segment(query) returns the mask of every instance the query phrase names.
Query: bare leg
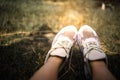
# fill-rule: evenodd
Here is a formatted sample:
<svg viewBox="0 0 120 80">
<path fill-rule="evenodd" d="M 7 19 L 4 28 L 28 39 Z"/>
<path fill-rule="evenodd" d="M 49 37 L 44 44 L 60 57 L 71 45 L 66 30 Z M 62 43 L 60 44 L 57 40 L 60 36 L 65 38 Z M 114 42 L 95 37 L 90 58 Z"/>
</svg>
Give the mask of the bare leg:
<svg viewBox="0 0 120 80">
<path fill-rule="evenodd" d="M 90 63 L 92 70 L 93 80 L 116 80 L 112 74 L 111 73 L 106 66 L 106 65 L 102 59 L 106 59 L 106 55 L 105 54 L 101 48 L 101 45 L 97 34 L 90 26 L 86 25 L 82 26 L 79 30 L 78 35 L 78 43 L 80 47 L 83 47 L 80 49 L 84 49 L 82 50 L 85 57 L 85 59 L 84 57 L 85 61 L 89 61 L 87 60 L 91 61 Z"/>
<path fill-rule="evenodd" d="M 77 29 L 73 26 L 70 26 L 63 28 L 56 36 L 53 41 L 51 48 L 48 53 L 45 60 L 45 64 L 35 73 L 31 79 L 32 80 L 57 80 L 58 73 L 59 69 L 60 66 L 63 61 L 64 58 L 69 57 L 69 52 L 74 42 L 74 37 L 76 37 Z"/>
<path fill-rule="evenodd" d="M 60 66 L 63 60 L 63 58 L 55 57 L 50 57 L 45 65 L 42 66 L 35 74 L 31 79 L 32 80 L 57 80 L 57 74 Z"/>
<path fill-rule="evenodd" d="M 94 62 L 90 62 L 92 70 L 93 76 L 93 80 L 117 80 L 115 78 L 108 69 L 105 63 L 103 62 L 105 61 L 92 61 Z"/>
</svg>

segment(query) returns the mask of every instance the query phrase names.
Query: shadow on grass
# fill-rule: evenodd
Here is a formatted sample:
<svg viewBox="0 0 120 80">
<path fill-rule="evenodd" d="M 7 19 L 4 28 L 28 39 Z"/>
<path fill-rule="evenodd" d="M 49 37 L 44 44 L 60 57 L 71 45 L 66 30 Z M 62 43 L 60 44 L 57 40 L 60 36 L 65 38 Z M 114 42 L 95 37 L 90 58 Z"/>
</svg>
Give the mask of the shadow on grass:
<svg viewBox="0 0 120 80">
<path fill-rule="evenodd" d="M 14 43 L 8 46 L 0 46 L 0 79 L 3 80 L 29 80 L 29 79 L 35 72 L 37 70 L 43 65 L 44 59 L 46 55 L 46 54 L 50 47 L 50 43 L 49 39 L 44 35 L 52 33 L 54 36 L 56 33 L 52 31 L 52 30 L 47 24 L 43 24 L 39 29 L 38 31 L 34 32 L 31 33 L 27 38 L 20 41 L 21 42 Z M 83 62 L 82 54 L 81 53 L 77 47 L 76 47 L 71 50 L 72 55 L 71 53 L 70 57 L 66 63 L 64 68 L 62 70 L 59 75 L 59 80 L 86 80 L 85 77 Z M 119 69 L 120 65 L 120 55 L 116 54 L 118 55 L 108 55 L 108 63 L 109 61 L 108 67 L 112 73 L 116 76 L 118 80 L 120 79 L 120 75 L 119 77 L 120 71 Z"/>
<path fill-rule="evenodd" d="M 70 56 L 68 60 L 66 61 L 64 66 L 62 70 L 60 71 L 59 76 L 59 80 L 86 80 L 85 76 L 84 69 L 83 57 L 81 56 L 83 56 L 78 47 L 76 46 L 72 46 L 75 48 L 72 48 L 70 52 Z"/>
<path fill-rule="evenodd" d="M 43 64 L 45 56 L 50 47 L 50 43 L 48 38 L 44 36 L 46 35 L 45 31 L 47 31 L 48 33 L 49 35 L 49 31 L 53 33 L 51 34 L 56 34 L 51 30 L 53 29 L 49 28 L 45 23 L 37 32 L 34 32 L 29 35 L 27 39 L 23 39 L 22 41 L 12 44 L 8 46 L 0 46 L 0 51 L 1 49 L 0 56 L 0 79 L 3 80 L 27 80 L 33 75 L 35 71 L 39 69 Z M 78 48 L 73 48 L 72 53 L 70 56 L 69 60 L 66 62 L 65 66 L 61 72 L 60 71 L 59 77 L 60 79 L 58 80 L 86 80 L 85 78 L 84 71 L 83 60 L 82 55 Z M 108 63 L 109 61 L 108 67 L 112 73 L 116 76 L 118 80 L 120 79 L 120 75 L 119 77 L 120 71 L 119 69 L 120 65 L 120 55 L 118 54 L 116 55 L 108 55 Z"/>
<path fill-rule="evenodd" d="M 50 27 L 49 29 L 49 26 L 45 24 L 39 28 L 41 29 L 35 32 L 33 32 L 26 38 L 20 41 L 21 42 L 14 43 L 8 46 L 0 46 L 0 79 L 3 80 L 28 80 L 38 68 L 42 65 L 43 65 L 44 58 L 47 52 L 50 47 L 49 39 L 46 37 L 45 36 L 45 31 L 49 31 L 49 32 L 54 34 L 54 33 Z M 43 30 L 44 32 L 44 33 L 42 32 Z M 49 34 L 48 32 L 47 34 Z"/>
<path fill-rule="evenodd" d="M 120 73 L 120 68 L 119 70 L 120 66 L 120 54 L 115 54 L 117 55 L 107 55 L 108 57 L 108 67 L 109 69 L 112 73 L 117 79 L 118 80 L 120 80 L 120 75 L 119 77 Z"/>
</svg>

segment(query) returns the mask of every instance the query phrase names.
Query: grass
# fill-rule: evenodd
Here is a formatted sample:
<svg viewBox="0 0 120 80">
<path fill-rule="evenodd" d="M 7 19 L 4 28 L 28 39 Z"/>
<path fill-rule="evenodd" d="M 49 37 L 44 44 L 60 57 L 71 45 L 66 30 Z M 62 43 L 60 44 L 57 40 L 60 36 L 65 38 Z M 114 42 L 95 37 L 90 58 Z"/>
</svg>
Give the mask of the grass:
<svg viewBox="0 0 120 80">
<path fill-rule="evenodd" d="M 120 79 L 119 75 L 120 73 L 119 66 L 120 68 L 120 59 L 119 61 L 120 55 L 120 29 L 119 31 L 120 22 L 119 24 L 120 18 L 120 8 L 118 2 L 116 3 L 115 1 L 107 4 L 108 5 L 106 9 L 105 10 L 101 10 L 101 6 L 99 6 L 101 2 L 98 0 L 68 0 L 64 1 L 60 0 L 35 0 L 37 1 L 29 0 L 1 0 L 0 7 L 0 61 L 0 79 L 3 80 L 26 80 L 30 78 L 37 69 L 43 65 L 44 59 L 46 54 L 50 47 L 51 42 L 56 33 L 63 27 L 69 25 L 75 25 L 79 30 L 79 27 L 85 24 L 87 24 L 91 26 L 95 29 L 99 36 L 101 42 L 102 48 L 107 55 L 108 57 L 108 63 L 109 61 L 108 67 L 112 73 L 116 76 L 118 80 Z M 76 48 L 72 51 L 77 54 L 75 56 L 74 53 L 71 59 L 72 59 L 71 66 L 66 66 L 60 74 L 65 73 L 67 68 L 68 72 L 59 80 L 85 80 L 83 69 L 83 63 L 80 52 L 78 48 Z M 70 61 L 68 60 L 69 61 L 65 64 L 68 65 Z M 81 65 L 80 63 L 81 60 Z"/>
</svg>

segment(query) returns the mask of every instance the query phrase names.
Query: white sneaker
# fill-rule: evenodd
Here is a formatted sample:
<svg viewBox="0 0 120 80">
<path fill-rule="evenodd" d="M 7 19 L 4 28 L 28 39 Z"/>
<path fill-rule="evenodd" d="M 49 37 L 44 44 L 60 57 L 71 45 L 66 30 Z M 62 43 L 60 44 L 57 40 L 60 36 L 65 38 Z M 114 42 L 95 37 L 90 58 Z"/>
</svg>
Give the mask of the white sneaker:
<svg viewBox="0 0 120 80">
<path fill-rule="evenodd" d="M 85 62 L 84 66 L 86 78 L 89 80 L 92 80 L 92 74 L 90 66 L 89 61 L 100 60 L 105 59 L 105 62 L 106 60 L 107 62 L 105 53 L 101 50 L 100 41 L 99 41 L 97 33 L 89 26 L 87 25 L 85 25 L 81 27 L 78 32 L 77 39 L 78 45 L 82 52 L 83 52 L 84 58 L 84 62 Z"/>
<path fill-rule="evenodd" d="M 67 57 L 66 58 L 70 57 L 69 56 L 69 54 L 70 50 L 74 43 L 76 38 L 77 32 L 77 31 L 76 27 L 72 26 L 67 26 L 63 28 L 55 37 L 52 43 L 51 48 L 46 56 L 45 62 L 46 64 L 46 62 L 50 56 Z"/>
<path fill-rule="evenodd" d="M 84 60 L 86 61 L 87 60 L 91 60 L 89 61 L 93 60 L 91 61 L 96 60 L 105 59 L 106 57 L 105 53 L 101 50 L 100 41 L 99 41 L 97 33 L 89 26 L 87 25 L 82 26 L 80 29 L 79 29 L 77 38 L 78 44 L 80 48 L 84 55 Z"/>
</svg>

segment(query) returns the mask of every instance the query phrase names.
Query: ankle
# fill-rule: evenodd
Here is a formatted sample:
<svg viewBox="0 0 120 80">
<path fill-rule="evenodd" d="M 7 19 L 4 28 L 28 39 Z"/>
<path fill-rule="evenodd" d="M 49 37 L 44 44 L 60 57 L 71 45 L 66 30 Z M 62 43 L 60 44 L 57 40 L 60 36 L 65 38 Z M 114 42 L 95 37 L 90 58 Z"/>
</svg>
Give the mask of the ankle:
<svg viewBox="0 0 120 80">
<path fill-rule="evenodd" d="M 52 64 L 57 63 L 61 64 L 62 63 L 64 58 L 55 56 L 50 56 L 47 62 L 45 63 L 49 62 L 47 63 L 54 63 Z"/>
<path fill-rule="evenodd" d="M 96 66 L 96 67 L 99 66 L 106 66 L 105 62 L 103 61 L 105 60 L 99 60 L 97 61 L 90 61 L 90 63 L 91 67 Z"/>
</svg>

